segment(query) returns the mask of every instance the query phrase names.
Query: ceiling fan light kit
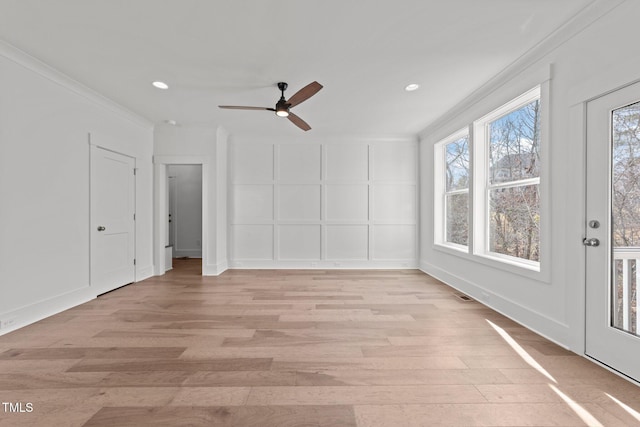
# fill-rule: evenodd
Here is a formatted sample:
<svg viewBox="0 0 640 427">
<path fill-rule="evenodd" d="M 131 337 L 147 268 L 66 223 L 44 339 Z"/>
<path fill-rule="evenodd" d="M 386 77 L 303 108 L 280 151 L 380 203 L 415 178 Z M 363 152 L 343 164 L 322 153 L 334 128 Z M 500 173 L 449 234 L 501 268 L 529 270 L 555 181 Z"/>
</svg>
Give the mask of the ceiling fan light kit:
<svg viewBox="0 0 640 427">
<path fill-rule="evenodd" d="M 295 125 L 304 131 L 310 130 L 311 128 L 305 121 L 290 111 L 291 108 L 305 101 L 318 92 L 323 86 L 315 81 L 300 89 L 287 101 L 284 95 L 284 91 L 288 88 L 288 84 L 284 82 L 279 82 L 277 85 L 281 92 L 281 96 L 274 108 L 263 107 L 233 106 L 220 105 L 219 108 L 224 109 L 255 110 L 259 110 L 274 111 L 277 116 L 282 117 L 286 117 Z"/>
</svg>

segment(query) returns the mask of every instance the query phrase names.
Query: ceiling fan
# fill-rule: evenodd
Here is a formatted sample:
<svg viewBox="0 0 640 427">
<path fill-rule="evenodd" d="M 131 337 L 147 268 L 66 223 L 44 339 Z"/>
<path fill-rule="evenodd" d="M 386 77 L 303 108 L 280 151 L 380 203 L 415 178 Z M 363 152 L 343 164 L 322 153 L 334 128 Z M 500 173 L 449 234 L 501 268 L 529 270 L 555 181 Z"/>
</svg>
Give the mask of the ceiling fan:
<svg viewBox="0 0 640 427">
<path fill-rule="evenodd" d="M 279 82 L 277 85 L 281 92 L 281 96 L 274 108 L 262 107 L 240 106 L 236 106 L 220 105 L 219 108 L 224 109 L 251 110 L 261 110 L 274 111 L 279 117 L 286 117 L 294 124 L 304 131 L 310 130 L 311 128 L 304 120 L 290 111 L 291 108 L 305 101 L 318 92 L 323 86 L 317 82 L 314 81 L 301 89 L 287 100 L 284 98 L 284 92 L 287 88 L 288 84 L 284 82 Z"/>
</svg>

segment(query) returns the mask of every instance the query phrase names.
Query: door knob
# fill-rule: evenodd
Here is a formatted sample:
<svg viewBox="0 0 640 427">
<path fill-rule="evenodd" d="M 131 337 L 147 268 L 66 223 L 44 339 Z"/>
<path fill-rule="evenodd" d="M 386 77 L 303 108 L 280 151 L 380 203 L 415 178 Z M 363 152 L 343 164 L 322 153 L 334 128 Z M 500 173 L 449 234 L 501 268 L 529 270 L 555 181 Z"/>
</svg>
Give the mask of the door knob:
<svg viewBox="0 0 640 427">
<path fill-rule="evenodd" d="M 103 226 L 98 226 L 97 229 L 99 231 L 104 231 L 107 229 Z"/>
<path fill-rule="evenodd" d="M 584 238 L 583 241 L 583 245 L 592 247 L 596 247 L 599 246 L 600 242 L 599 239 L 595 238 Z"/>
</svg>

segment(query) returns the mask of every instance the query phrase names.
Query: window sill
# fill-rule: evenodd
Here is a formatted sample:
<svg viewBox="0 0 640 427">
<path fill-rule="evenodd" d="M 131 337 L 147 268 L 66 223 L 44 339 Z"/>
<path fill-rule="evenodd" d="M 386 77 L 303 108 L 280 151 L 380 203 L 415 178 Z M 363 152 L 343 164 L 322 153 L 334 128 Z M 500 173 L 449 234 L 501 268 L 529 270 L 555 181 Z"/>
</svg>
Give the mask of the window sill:
<svg viewBox="0 0 640 427">
<path fill-rule="evenodd" d="M 543 269 L 540 267 L 511 260 L 488 254 L 472 254 L 468 252 L 468 248 L 462 246 L 438 243 L 434 243 L 433 248 L 437 251 L 451 255 L 476 263 L 498 270 L 525 277 L 538 282 L 546 284 L 550 284 L 549 268 Z"/>
</svg>

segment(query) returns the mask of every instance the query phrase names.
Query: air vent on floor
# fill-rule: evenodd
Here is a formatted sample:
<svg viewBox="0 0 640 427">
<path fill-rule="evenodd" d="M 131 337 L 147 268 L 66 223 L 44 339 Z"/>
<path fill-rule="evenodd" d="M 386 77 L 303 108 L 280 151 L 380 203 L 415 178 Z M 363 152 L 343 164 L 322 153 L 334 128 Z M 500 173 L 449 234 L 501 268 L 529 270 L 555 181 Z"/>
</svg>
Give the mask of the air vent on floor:
<svg viewBox="0 0 640 427">
<path fill-rule="evenodd" d="M 454 293 L 454 296 L 459 299 L 463 301 L 468 302 L 474 301 L 475 300 L 467 295 L 460 293 Z"/>
</svg>

